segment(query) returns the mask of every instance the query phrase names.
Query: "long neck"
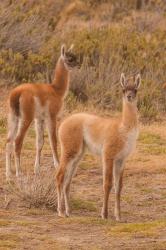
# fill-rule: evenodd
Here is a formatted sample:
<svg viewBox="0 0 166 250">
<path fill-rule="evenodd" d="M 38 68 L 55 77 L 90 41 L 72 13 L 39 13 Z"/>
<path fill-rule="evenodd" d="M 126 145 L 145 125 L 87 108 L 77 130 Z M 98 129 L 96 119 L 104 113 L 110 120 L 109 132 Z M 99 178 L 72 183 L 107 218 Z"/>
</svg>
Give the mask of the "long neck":
<svg viewBox="0 0 166 250">
<path fill-rule="evenodd" d="M 129 103 L 125 100 L 123 100 L 123 104 L 122 117 L 122 124 L 129 129 L 137 126 L 138 122 L 137 106 L 136 102 L 132 103 Z"/>
<path fill-rule="evenodd" d="M 67 91 L 68 91 L 69 77 L 69 72 L 66 68 L 64 64 L 63 59 L 60 57 L 58 61 L 56 66 L 54 78 L 52 84 L 52 85 L 55 90 L 60 96 L 64 97 Z"/>
</svg>

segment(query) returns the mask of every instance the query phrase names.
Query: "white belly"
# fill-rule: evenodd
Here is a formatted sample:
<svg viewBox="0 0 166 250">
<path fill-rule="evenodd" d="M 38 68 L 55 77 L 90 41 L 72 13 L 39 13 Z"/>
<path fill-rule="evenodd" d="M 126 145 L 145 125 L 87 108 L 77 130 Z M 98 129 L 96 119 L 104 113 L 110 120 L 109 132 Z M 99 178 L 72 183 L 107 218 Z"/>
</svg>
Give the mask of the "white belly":
<svg viewBox="0 0 166 250">
<path fill-rule="evenodd" d="M 40 99 L 38 97 L 34 97 L 35 110 L 35 114 L 34 114 L 36 119 L 45 120 L 46 116 L 46 115 L 48 112 L 48 104 L 46 103 L 45 105 L 41 105 Z"/>
</svg>

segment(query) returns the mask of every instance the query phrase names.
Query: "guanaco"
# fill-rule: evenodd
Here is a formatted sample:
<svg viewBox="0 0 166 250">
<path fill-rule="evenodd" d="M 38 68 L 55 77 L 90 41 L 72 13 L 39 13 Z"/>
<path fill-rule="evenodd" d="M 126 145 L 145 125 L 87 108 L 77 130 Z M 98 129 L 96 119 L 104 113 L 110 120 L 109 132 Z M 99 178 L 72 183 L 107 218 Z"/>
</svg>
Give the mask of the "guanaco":
<svg viewBox="0 0 166 250">
<path fill-rule="evenodd" d="M 77 57 L 72 51 L 73 45 L 67 50 L 65 45 L 61 45 L 61 54 L 58 60 L 56 65 L 54 78 L 51 84 L 32 83 L 28 83 L 22 84 L 11 91 L 9 98 L 8 133 L 6 148 L 6 176 L 7 178 L 11 176 L 11 158 L 13 147 L 14 145 L 16 173 L 16 176 L 18 176 L 20 172 L 20 156 L 23 142 L 26 132 L 33 120 L 35 120 L 36 140 L 36 156 L 34 172 L 39 174 L 40 166 L 40 160 L 41 152 L 44 142 L 44 124 L 48 125 L 47 126 L 49 139 L 52 152 L 53 156 L 54 166 L 56 167 L 58 163 L 57 145 L 56 130 L 56 121 L 58 116 L 61 112 L 63 107 L 64 98 L 68 92 L 70 75 L 70 70 L 76 67 L 80 67 L 79 61 Z"/>
<path fill-rule="evenodd" d="M 103 169 L 103 186 L 104 194 L 103 205 L 101 214 L 102 218 L 108 218 L 108 206 L 109 194 L 112 187 L 112 183 L 114 178 L 115 194 L 115 217 L 117 221 L 120 221 L 120 196 L 122 188 L 122 178 L 125 161 L 135 147 L 138 134 L 138 125 L 137 102 L 137 91 L 141 82 L 141 78 L 139 73 L 133 80 L 130 79 L 126 80 L 125 76 L 122 72 L 120 80 L 123 92 L 123 103 L 122 116 L 119 118 L 103 118 L 98 116 L 85 113 L 79 113 L 71 116 L 64 120 L 60 126 L 58 134 L 61 148 L 61 154 L 59 166 L 56 177 L 58 204 L 58 216 L 69 216 L 70 212 L 69 201 L 69 196 L 71 180 L 75 172 L 77 164 L 82 157 L 86 146 L 94 154 L 100 155 L 102 159 Z M 64 199 L 65 211 L 63 211 L 62 206 L 63 199 Z"/>
</svg>

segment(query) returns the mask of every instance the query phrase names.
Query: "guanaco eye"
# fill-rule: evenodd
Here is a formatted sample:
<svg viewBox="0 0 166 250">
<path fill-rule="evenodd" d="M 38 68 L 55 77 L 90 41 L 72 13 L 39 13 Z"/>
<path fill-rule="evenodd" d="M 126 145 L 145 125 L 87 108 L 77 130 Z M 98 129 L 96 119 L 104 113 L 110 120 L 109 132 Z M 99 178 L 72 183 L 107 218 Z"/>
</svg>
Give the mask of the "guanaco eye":
<svg viewBox="0 0 166 250">
<path fill-rule="evenodd" d="M 68 61 L 71 62 L 73 61 L 73 58 L 69 58 Z"/>
</svg>

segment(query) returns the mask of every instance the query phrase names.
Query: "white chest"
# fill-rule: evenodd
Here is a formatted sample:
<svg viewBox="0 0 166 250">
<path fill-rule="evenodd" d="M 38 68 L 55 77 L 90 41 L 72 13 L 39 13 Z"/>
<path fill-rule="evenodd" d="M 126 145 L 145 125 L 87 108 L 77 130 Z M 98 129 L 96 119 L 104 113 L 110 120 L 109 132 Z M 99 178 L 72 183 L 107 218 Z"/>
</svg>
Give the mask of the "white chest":
<svg viewBox="0 0 166 250">
<path fill-rule="evenodd" d="M 139 132 L 137 128 L 133 128 L 127 135 L 125 138 L 125 142 L 122 150 L 118 153 L 117 158 L 120 159 L 118 158 L 124 159 L 126 158 L 132 153 L 136 146 L 136 141 L 138 137 Z"/>
<path fill-rule="evenodd" d="M 102 150 L 102 146 L 101 144 L 96 141 L 98 140 L 94 140 L 91 135 L 89 131 L 87 130 L 89 129 L 84 129 L 84 141 L 88 149 L 94 154 L 100 155 Z"/>
</svg>

